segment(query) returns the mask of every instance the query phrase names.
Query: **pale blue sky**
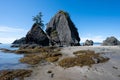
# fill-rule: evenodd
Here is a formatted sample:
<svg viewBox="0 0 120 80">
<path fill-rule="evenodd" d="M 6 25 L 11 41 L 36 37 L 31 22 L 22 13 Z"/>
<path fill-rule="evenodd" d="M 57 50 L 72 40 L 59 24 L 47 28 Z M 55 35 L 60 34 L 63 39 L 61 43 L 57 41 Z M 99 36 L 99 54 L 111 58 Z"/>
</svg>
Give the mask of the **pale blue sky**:
<svg viewBox="0 0 120 80">
<path fill-rule="evenodd" d="M 10 43 L 16 39 L 18 39 L 26 35 L 27 32 L 31 27 L 33 23 L 32 18 L 32 16 L 34 16 L 40 12 L 42 12 L 44 16 L 43 15 L 44 24 L 48 23 L 53 16 L 58 12 L 56 11 L 62 10 L 67 11 L 70 15 L 72 20 L 78 29 L 79 35 L 81 38 L 82 42 L 87 39 L 92 39 L 93 41 L 100 42 L 109 36 L 114 36 L 120 39 L 120 4 L 120 0 L 62 0 L 64 1 L 60 0 L 0 0 L 0 42 L 5 43 Z"/>
</svg>

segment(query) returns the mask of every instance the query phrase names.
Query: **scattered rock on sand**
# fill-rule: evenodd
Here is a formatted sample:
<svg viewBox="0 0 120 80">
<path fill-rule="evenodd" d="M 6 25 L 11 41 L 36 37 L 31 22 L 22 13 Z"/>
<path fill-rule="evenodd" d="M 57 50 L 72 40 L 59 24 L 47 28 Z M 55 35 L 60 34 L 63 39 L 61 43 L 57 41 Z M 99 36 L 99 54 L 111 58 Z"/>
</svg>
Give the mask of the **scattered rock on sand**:
<svg viewBox="0 0 120 80">
<path fill-rule="evenodd" d="M 46 73 L 52 73 L 52 71 L 50 70 Z"/>
</svg>

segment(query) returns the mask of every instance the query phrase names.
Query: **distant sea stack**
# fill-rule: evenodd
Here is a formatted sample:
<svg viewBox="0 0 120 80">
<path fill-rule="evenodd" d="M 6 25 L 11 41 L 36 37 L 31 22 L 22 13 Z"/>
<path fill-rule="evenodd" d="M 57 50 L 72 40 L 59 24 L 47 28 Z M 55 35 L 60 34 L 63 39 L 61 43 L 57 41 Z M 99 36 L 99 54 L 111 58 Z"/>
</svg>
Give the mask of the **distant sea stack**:
<svg viewBox="0 0 120 80">
<path fill-rule="evenodd" d="M 120 45 L 120 41 L 116 38 L 113 36 L 109 37 L 107 37 L 106 40 L 103 41 L 102 45 L 105 46 L 111 46 Z"/>
<path fill-rule="evenodd" d="M 50 45 L 55 45 L 64 46 L 64 45 L 68 46 L 72 46 L 81 45 L 79 44 L 80 40 L 79 35 L 77 29 L 71 19 L 68 13 L 63 11 L 59 11 L 50 21 L 47 25 L 47 27 L 46 32 L 49 37 L 50 43 Z"/>
<path fill-rule="evenodd" d="M 85 46 L 93 46 L 94 42 L 91 40 L 86 40 L 84 44 L 82 45 Z"/>
</svg>

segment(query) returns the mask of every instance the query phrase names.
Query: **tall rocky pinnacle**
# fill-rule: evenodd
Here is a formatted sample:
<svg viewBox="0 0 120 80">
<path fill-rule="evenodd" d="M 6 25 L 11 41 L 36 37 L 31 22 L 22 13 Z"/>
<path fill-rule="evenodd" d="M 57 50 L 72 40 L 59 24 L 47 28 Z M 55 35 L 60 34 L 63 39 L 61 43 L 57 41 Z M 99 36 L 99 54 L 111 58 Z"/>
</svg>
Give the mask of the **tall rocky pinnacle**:
<svg viewBox="0 0 120 80">
<path fill-rule="evenodd" d="M 71 46 L 80 45 L 79 42 L 80 42 L 79 33 L 78 35 L 77 29 L 71 19 L 68 13 L 63 11 L 59 11 L 50 21 L 47 25 L 47 27 L 46 32 L 50 40 L 50 44 L 53 45 L 58 45 L 62 46 L 66 45 L 67 46 Z"/>
<path fill-rule="evenodd" d="M 38 44 L 42 46 L 48 46 L 49 44 L 49 40 L 47 36 L 43 30 L 41 29 L 40 25 L 39 25 L 35 23 L 35 25 L 34 23 L 30 31 L 27 33 L 26 38 L 26 43 L 29 44 Z"/>
</svg>

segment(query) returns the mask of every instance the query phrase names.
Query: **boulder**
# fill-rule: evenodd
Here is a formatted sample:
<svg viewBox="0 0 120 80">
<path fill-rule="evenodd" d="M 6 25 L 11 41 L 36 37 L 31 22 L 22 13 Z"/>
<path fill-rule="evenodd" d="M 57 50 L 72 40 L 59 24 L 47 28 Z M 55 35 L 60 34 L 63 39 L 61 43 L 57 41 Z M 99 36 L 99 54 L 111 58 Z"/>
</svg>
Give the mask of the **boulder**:
<svg viewBox="0 0 120 80">
<path fill-rule="evenodd" d="M 26 38 L 26 43 L 29 44 L 38 44 L 42 46 L 48 46 L 49 44 L 49 40 L 47 36 L 43 30 L 41 29 L 40 25 L 35 23 L 35 25 L 34 23 L 31 29 L 27 34 L 25 40 Z"/>
<path fill-rule="evenodd" d="M 79 35 L 77 29 L 74 24 L 70 18 L 69 14 L 68 13 L 63 11 L 59 11 L 50 21 L 47 25 L 47 27 L 46 32 L 50 41 L 50 45 L 55 45 L 62 46 L 66 45 L 64 46 L 70 46 L 81 45 L 79 44 L 80 40 Z"/>
<path fill-rule="evenodd" d="M 107 37 L 106 40 L 103 41 L 102 45 L 105 46 L 111 46 L 120 45 L 120 41 L 116 38 L 113 36 L 109 37 Z"/>
<path fill-rule="evenodd" d="M 93 46 L 94 42 L 91 40 L 86 40 L 84 44 L 82 45 L 85 46 Z"/>
</svg>

